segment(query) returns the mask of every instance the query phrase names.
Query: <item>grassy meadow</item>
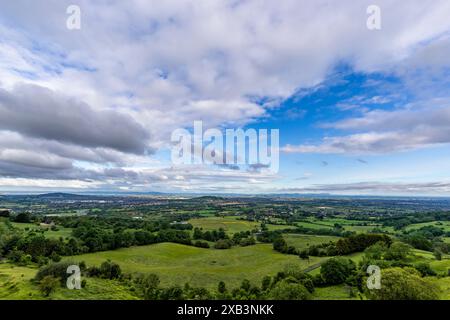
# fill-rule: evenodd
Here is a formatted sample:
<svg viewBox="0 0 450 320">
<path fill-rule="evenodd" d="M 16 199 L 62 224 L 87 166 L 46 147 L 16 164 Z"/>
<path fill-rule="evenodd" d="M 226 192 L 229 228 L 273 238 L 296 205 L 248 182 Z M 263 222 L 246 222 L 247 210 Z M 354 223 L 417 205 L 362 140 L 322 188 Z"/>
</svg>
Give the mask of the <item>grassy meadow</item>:
<svg viewBox="0 0 450 320">
<path fill-rule="evenodd" d="M 215 290 L 219 281 L 225 281 L 230 287 L 239 286 L 243 279 L 247 279 L 254 283 L 259 285 L 263 277 L 267 275 L 275 275 L 278 271 L 282 271 L 286 265 L 291 264 L 297 265 L 301 270 L 325 260 L 327 258 L 313 257 L 308 261 L 299 259 L 296 255 L 286 255 L 274 251 L 271 244 L 261 244 L 245 247 L 235 247 L 225 250 L 207 249 L 171 243 L 161 243 L 152 245 L 120 249 L 112 251 L 99 252 L 75 256 L 67 258 L 76 261 L 85 261 L 87 265 L 100 265 L 103 261 L 110 259 L 120 265 L 125 272 L 132 273 L 136 272 L 155 273 L 160 277 L 162 285 L 181 285 L 188 281 L 194 286 L 202 286 Z"/>
</svg>

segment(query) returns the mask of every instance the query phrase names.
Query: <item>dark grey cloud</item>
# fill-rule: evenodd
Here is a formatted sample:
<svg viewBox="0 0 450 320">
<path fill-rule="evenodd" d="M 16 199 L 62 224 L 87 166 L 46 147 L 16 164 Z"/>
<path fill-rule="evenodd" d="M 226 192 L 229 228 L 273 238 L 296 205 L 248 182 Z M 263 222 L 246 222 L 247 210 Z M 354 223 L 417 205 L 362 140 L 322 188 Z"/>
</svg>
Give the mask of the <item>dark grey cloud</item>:
<svg viewBox="0 0 450 320">
<path fill-rule="evenodd" d="M 30 137 L 39 138 L 93 148 L 100 147 L 109 148 L 128 153 L 142 154 L 146 151 L 149 134 L 144 128 L 128 115 L 114 111 L 99 111 L 95 110 L 87 104 L 40 86 L 22 84 L 10 92 L 0 89 L 0 129 L 14 131 Z"/>
</svg>

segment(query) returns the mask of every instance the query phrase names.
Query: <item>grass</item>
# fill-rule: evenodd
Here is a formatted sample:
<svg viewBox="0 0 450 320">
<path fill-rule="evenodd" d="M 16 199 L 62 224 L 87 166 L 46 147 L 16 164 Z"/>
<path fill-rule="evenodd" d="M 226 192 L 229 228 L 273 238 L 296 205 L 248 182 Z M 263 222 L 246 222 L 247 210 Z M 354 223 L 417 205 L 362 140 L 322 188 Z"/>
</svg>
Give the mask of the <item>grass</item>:
<svg viewBox="0 0 450 320">
<path fill-rule="evenodd" d="M 6 263 L 0 263 L 0 300 L 39 300 L 44 299 L 67 300 L 132 300 L 137 298 L 129 289 L 117 281 L 95 278 L 86 278 L 87 282 L 86 287 L 79 290 L 70 290 L 66 288 L 60 287 L 48 297 L 44 297 L 38 289 L 37 285 L 31 281 L 37 272 L 37 268 L 33 267 L 22 267 L 16 266 Z"/>
<path fill-rule="evenodd" d="M 309 217 L 306 221 L 302 221 L 297 223 L 297 225 L 313 229 L 333 229 L 335 224 L 339 224 L 347 231 L 352 231 L 361 233 L 370 231 L 374 229 L 374 228 L 378 228 L 390 233 L 394 233 L 394 229 L 391 227 L 384 227 L 380 225 L 373 223 L 368 224 L 370 225 L 361 225 L 364 223 L 368 223 L 368 221 L 351 220 L 347 220 L 342 218 L 334 218 L 318 219 L 314 217 Z"/>
<path fill-rule="evenodd" d="M 333 242 L 337 241 L 340 237 L 332 236 L 309 235 L 299 234 L 284 234 L 283 237 L 290 246 L 293 246 L 298 249 L 301 250 L 313 245 L 318 245 L 324 243 Z"/>
<path fill-rule="evenodd" d="M 312 229 L 333 229 L 333 226 L 331 225 L 324 224 L 320 224 L 313 222 L 306 222 L 302 221 L 295 224 L 298 226 L 299 226 Z"/>
<path fill-rule="evenodd" d="M 203 228 L 204 231 L 212 230 L 216 230 L 222 228 L 228 233 L 233 234 L 238 232 L 252 230 L 260 227 L 260 223 L 251 221 L 240 220 L 233 216 L 227 216 L 225 217 L 212 217 L 198 218 L 190 219 L 188 222 L 194 226 L 194 227 Z"/>
<path fill-rule="evenodd" d="M 434 283 L 440 288 L 439 297 L 441 300 L 450 300 L 450 277 L 439 278 L 435 277 L 427 277 L 427 278 L 430 282 Z"/>
<path fill-rule="evenodd" d="M 12 222 L 12 225 L 16 228 L 26 231 L 26 230 L 31 231 L 36 231 L 40 232 L 44 230 L 45 230 L 43 234 L 48 238 L 59 239 L 60 237 L 67 238 L 71 237 L 72 229 L 70 228 L 65 228 L 61 226 L 57 226 L 58 231 L 54 231 L 49 229 L 44 229 L 39 226 L 35 224 L 29 223 L 20 223 Z"/>
<path fill-rule="evenodd" d="M 450 268 L 450 259 L 443 259 L 441 260 L 435 260 L 431 262 L 430 263 L 431 268 L 436 272 L 439 274 L 443 274 L 447 275 Z"/>
<path fill-rule="evenodd" d="M 337 286 L 332 286 L 320 288 L 320 287 L 316 288 L 312 298 L 315 300 L 359 300 L 358 294 L 358 290 L 357 289 L 353 289 L 356 296 L 354 297 L 350 297 L 350 293 L 349 288 L 344 285 L 335 285 Z"/>
<path fill-rule="evenodd" d="M 35 275 L 37 271 L 37 268 L 23 267 L 15 266 L 10 264 L 4 263 L 0 263 L 0 299 L 16 300 L 31 299 L 43 299 L 42 295 L 40 294 L 35 285 L 33 285 L 30 281 Z"/>
<path fill-rule="evenodd" d="M 428 226 L 434 226 L 442 229 L 446 232 L 449 232 L 450 230 L 450 221 L 431 221 L 433 222 L 428 222 L 413 224 L 406 226 L 405 229 L 407 231 L 420 229 L 420 228 Z"/>
<path fill-rule="evenodd" d="M 189 282 L 194 286 L 200 286 L 215 290 L 219 281 L 224 281 L 229 288 L 236 287 L 246 278 L 258 286 L 265 275 L 273 275 L 282 270 L 286 264 L 295 264 L 302 270 L 327 258 L 311 257 L 310 262 L 300 259 L 294 255 L 287 255 L 275 252 L 270 244 L 261 244 L 245 247 L 235 247 L 226 250 L 206 249 L 171 243 L 161 243 L 153 245 L 136 247 L 81 255 L 70 258 L 76 261 L 84 261 L 89 265 L 99 265 L 109 258 L 120 265 L 125 272 L 132 273 L 136 272 L 155 273 L 160 277 L 162 286 L 182 284 Z"/>
</svg>

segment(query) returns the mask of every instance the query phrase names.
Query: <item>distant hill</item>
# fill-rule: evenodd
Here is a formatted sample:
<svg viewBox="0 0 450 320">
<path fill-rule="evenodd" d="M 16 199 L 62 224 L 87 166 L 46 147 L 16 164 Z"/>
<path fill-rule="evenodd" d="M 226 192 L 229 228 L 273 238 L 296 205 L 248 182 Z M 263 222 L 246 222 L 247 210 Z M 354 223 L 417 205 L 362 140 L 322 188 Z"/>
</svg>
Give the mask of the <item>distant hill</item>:
<svg viewBox="0 0 450 320">
<path fill-rule="evenodd" d="M 79 198 L 83 198 L 88 197 L 90 196 L 76 194 L 55 192 L 57 193 L 49 193 L 34 195 L 33 197 L 37 198 L 46 199 L 64 199 L 69 198 L 67 199 Z"/>
<path fill-rule="evenodd" d="M 225 198 L 218 196 L 199 196 L 201 197 L 197 197 L 190 199 L 193 200 L 204 200 L 209 201 L 220 200 L 224 200 Z"/>
</svg>

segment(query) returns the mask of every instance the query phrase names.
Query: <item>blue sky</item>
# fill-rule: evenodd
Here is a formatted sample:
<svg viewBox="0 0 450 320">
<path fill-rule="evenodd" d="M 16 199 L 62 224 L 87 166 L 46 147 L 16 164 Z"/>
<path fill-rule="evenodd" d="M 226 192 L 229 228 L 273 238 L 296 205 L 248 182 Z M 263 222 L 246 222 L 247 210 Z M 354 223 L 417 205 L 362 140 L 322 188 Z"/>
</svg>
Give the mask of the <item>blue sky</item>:
<svg viewBox="0 0 450 320">
<path fill-rule="evenodd" d="M 77 1 L 80 11 L 80 29 L 69 30 L 66 23 L 70 15 L 65 11 L 72 1 L 38 1 L 31 3 L 19 0 L 3 3 L 0 15 L 0 191 L 124 191 L 274 193 L 320 193 L 386 195 L 449 195 L 450 187 L 450 27 L 450 3 L 446 0 L 427 2 L 412 0 L 407 4 L 377 1 L 381 15 L 381 30 L 367 29 L 367 8 L 372 1 L 257 1 L 107 1 Z M 263 166 L 253 166 L 175 165 L 171 160 L 171 135 L 177 128 L 192 130 L 193 122 L 202 120 L 205 128 L 279 129 L 280 135 L 280 164 L 278 172 L 272 172 Z"/>
</svg>

